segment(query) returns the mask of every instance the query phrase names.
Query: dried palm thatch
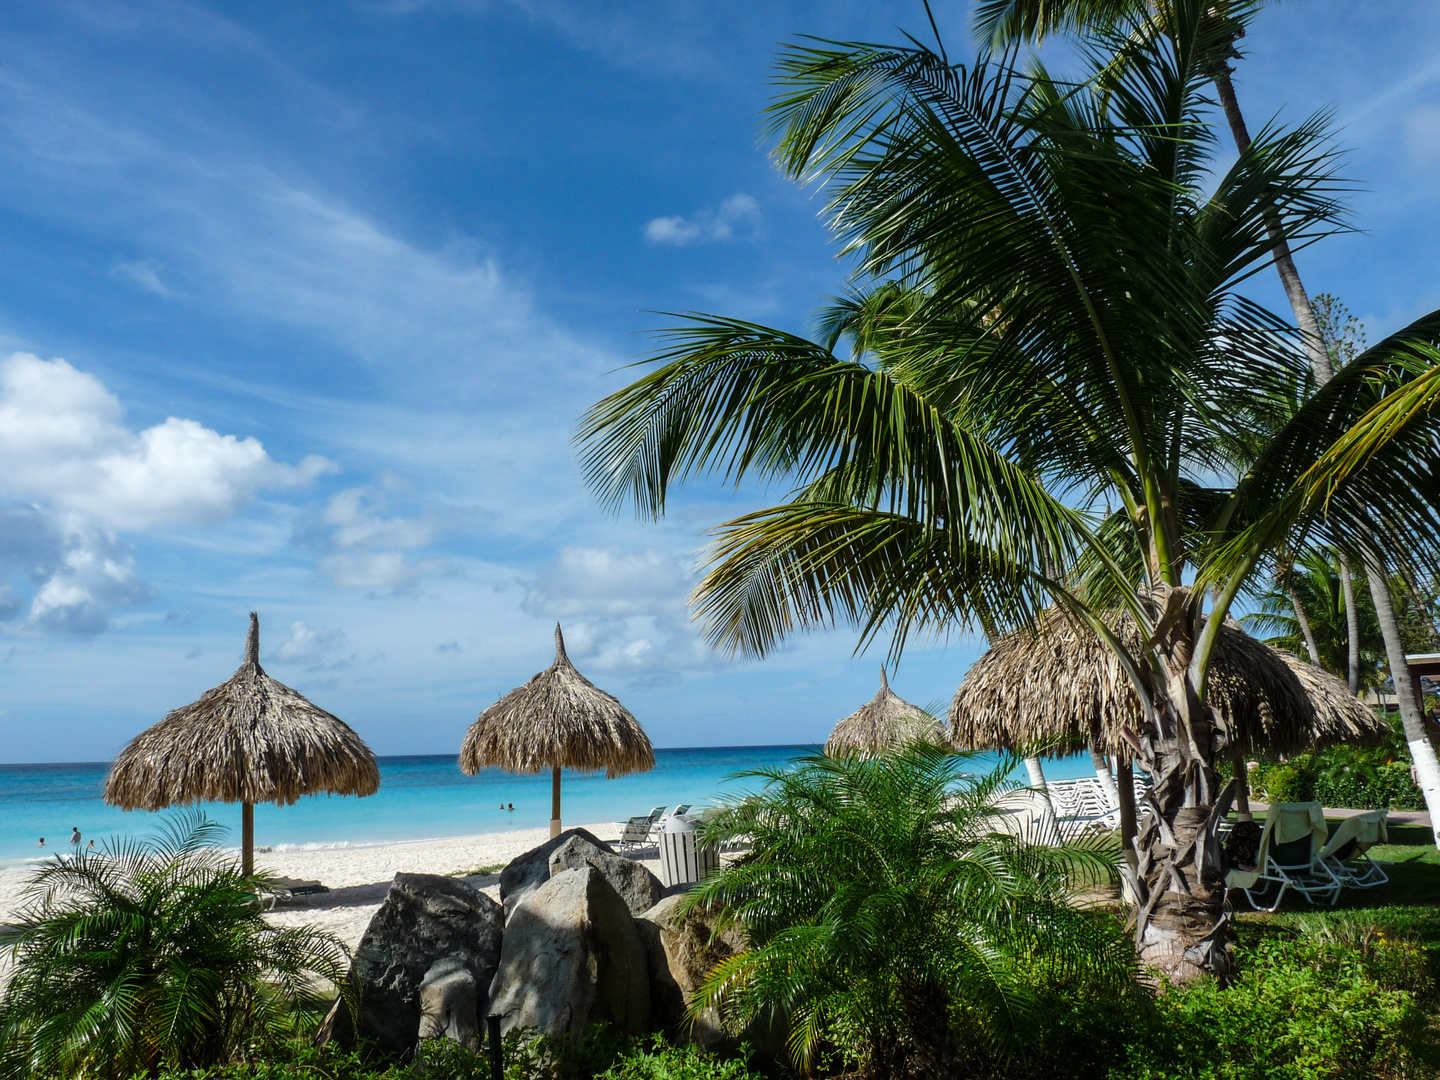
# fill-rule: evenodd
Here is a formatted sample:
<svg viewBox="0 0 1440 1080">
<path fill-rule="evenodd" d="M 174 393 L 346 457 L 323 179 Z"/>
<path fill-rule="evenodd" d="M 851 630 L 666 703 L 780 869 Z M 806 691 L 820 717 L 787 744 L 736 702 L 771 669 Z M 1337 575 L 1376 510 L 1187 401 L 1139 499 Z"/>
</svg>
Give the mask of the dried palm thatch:
<svg viewBox="0 0 1440 1080">
<path fill-rule="evenodd" d="M 970 668 L 948 711 L 951 741 L 960 749 L 1047 748 L 1051 756 L 1065 756 L 1089 741 L 1103 752 L 1130 755 L 1120 731 L 1127 727 L 1138 733 L 1145 721 L 1140 701 L 1118 661 L 1094 633 L 1075 620 L 1051 610 L 1035 634 L 1017 632 L 1004 636 Z M 1293 753 L 1336 742 L 1374 740 L 1385 730 L 1383 721 L 1352 696 L 1340 681 L 1245 634 L 1239 627 L 1229 623 L 1221 629 L 1209 675 L 1207 699 L 1244 754 Z M 1144 643 L 1135 624 L 1127 617 L 1116 627 L 1126 647 L 1137 652 Z"/>
<path fill-rule="evenodd" d="M 562 768 L 590 771 L 604 769 L 608 779 L 654 768 L 655 760 L 650 740 L 632 714 L 611 695 L 597 688 L 572 665 L 565 651 L 561 627 L 555 629 L 556 656 L 553 664 L 482 712 L 468 730 L 461 747 L 460 767 L 469 776 L 486 767 L 498 767 L 514 773 L 531 774 L 552 769 L 552 835 L 558 835 L 560 774 Z"/>
<path fill-rule="evenodd" d="M 881 666 L 880 689 L 874 697 L 858 710 L 837 723 L 825 745 L 825 753 L 833 757 L 878 755 L 915 741 L 941 742 L 945 738 L 941 726 L 929 713 L 905 701 L 890 689 L 885 669 Z"/>
<path fill-rule="evenodd" d="M 241 802 L 244 806 L 244 854 L 247 873 L 253 866 L 253 803 L 267 802 L 290 806 L 302 795 L 320 793 L 366 796 L 378 790 L 379 776 L 374 755 L 350 726 L 268 675 L 259 664 L 258 616 L 251 612 L 244 662 L 232 677 L 191 704 L 175 710 L 133 739 L 114 760 L 105 785 L 104 801 L 127 810 L 152 810 L 199 801 Z"/>
</svg>

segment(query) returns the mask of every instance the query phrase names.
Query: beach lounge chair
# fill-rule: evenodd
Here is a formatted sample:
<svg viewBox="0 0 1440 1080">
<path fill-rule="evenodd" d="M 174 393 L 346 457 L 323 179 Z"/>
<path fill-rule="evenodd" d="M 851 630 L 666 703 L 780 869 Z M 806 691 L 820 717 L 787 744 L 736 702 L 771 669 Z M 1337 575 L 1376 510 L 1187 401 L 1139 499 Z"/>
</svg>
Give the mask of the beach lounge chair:
<svg viewBox="0 0 1440 1080">
<path fill-rule="evenodd" d="M 1063 838 L 1072 839 L 1089 832 L 1105 832 L 1117 828 L 1119 823 L 1119 808 L 1113 805 L 1097 779 L 1084 778 L 1077 780 L 1046 785 L 1058 828 Z"/>
<path fill-rule="evenodd" d="M 652 819 L 647 815 L 630 817 L 621 833 L 617 846 L 618 850 L 623 853 L 650 846 L 650 836 L 652 825 Z"/>
<path fill-rule="evenodd" d="M 1274 913 L 1287 891 L 1297 892 L 1313 905 L 1317 897 L 1327 899 L 1332 905 L 1339 897 L 1341 883 L 1320 856 L 1327 843 L 1328 831 L 1319 802 L 1273 804 L 1268 809 L 1258 848 L 1256 865 L 1253 869 L 1235 868 L 1226 875 L 1226 890 L 1241 890 L 1255 910 Z"/>
<path fill-rule="evenodd" d="M 1343 819 L 1337 826 L 1320 854 L 1320 859 L 1333 876 L 1346 887 L 1367 888 L 1388 882 L 1388 878 L 1381 866 L 1370 859 L 1367 851 L 1377 843 L 1384 843 L 1388 840 L 1387 822 L 1388 810 L 1375 810 Z"/>
<path fill-rule="evenodd" d="M 672 816 L 679 817 L 684 817 L 689 812 L 692 807 L 692 804 L 683 804 L 676 807 Z"/>
</svg>

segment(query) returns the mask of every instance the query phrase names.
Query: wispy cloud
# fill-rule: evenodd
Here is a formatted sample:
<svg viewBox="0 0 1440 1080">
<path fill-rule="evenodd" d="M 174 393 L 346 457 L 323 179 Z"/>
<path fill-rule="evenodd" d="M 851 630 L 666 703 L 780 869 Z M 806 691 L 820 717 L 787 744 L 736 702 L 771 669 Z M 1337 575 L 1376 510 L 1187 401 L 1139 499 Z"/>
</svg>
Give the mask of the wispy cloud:
<svg viewBox="0 0 1440 1080">
<path fill-rule="evenodd" d="M 644 236 L 651 243 L 682 247 L 703 243 L 728 242 L 739 240 L 753 241 L 763 238 L 762 225 L 763 215 L 758 201 L 748 194 L 738 193 L 724 200 L 713 210 L 701 210 L 687 217 L 677 216 L 658 217 L 649 221 L 644 228 Z"/>
<path fill-rule="evenodd" d="M 119 262 L 111 268 L 112 274 L 130 281 L 144 290 L 163 298 L 169 298 L 173 292 L 159 277 L 159 263 L 155 260 L 140 260 L 132 262 Z"/>
</svg>

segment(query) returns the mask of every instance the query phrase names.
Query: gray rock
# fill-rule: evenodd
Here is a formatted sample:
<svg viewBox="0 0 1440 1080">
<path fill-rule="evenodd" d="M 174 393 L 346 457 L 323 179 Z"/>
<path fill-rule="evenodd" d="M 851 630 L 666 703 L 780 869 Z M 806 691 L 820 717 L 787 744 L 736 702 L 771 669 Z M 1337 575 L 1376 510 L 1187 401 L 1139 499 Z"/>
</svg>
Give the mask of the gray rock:
<svg viewBox="0 0 1440 1080">
<path fill-rule="evenodd" d="M 686 898 L 678 892 L 667 896 L 634 920 L 646 952 L 651 982 L 652 1011 L 655 1024 L 674 1041 L 691 1041 L 709 1053 L 730 1053 L 743 1041 L 761 1055 L 782 1061 L 784 1052 L 784 1033 L 776 1026 L 758 1022 L 737 1038 L 726 1032 L 715 1009 L 704 1009 L 691 1024 L 684 1015 L 689 1001 L 716 965 L 746 950 L 749 944 L 742 929 L 731 926 L 715 937 L 713 917 L 700 908 L 683 916 L 677 911 Z"/>
<path fill-rule="evenodd" d="M 662 897 L 664 888 L 660 880 L 643 865 L 590 842 L 581 835 L 571 837 L 551 854 L 548 865 L 550 876 L 588 865 L 598 870 L 626 902 L 632 915 L 637 915 L 654 906 Z"/>
<path fill-rule="evenodd" d="M 525 852 L 515 858 L 500 873 L 499 893 L 507 921 L 521 899 L 545 883 L 550 877 L 549 859 L 552 854 L 572 837 L 580 837 L 603 851 L 614 854 L 613 848 L 584 829 L 574 828 L 563 832 L 558 836 L 537 847 Z"/>
<path fill-rule="evenodd" d="M 420 1039 L 450 1039 L 478 1052 L 481 1042 L 478 1026 L 479 1012 L 479 991 L 473 974 L 456 957 L 444 957 L 430 966 L 421 982 L 419 991 L 421 1014 L 418 1034 Z"/>
<path fill-rule="evenodd" d="M 623 1031 L 638 1035 L 649 1032 L 651 1021 L 648 962 L 627 905 L 598 869 L 588 866 L 561 872 L 524 898 L 517 906 L 507 925 L 500 964 L 491 988 L 491 1012 L 500 1014 L 502 1031 L 531 1026 L 554 1036 L 578 1038 L 588 1025 L 606 1021 Z"/>
<path fill-rule="evenodd" d="M 422 1013 L 422 985 L 433 970 L 432 983 L 445 973 L 435 966 L 444 959 L 468 974 L 476 988 L 473 1016 L 447 1017 L 443 1026 L 459 1031 L 478 1029 L 478 1017 L 485 1014 L 489 987 L 499 963 L 504 926 L 503 911 L 494 900 L 462 881 L 441 875 L 399 873 L 356 949 L 349 975 L 359 1000 L 354 1024 L 347 1009 L 334 1010 L 320 1038 L 333 1037 L 345 1047 L 364 1043 L 389 1056 L 411 1055 L 419 1038 Z"/>
</svg>

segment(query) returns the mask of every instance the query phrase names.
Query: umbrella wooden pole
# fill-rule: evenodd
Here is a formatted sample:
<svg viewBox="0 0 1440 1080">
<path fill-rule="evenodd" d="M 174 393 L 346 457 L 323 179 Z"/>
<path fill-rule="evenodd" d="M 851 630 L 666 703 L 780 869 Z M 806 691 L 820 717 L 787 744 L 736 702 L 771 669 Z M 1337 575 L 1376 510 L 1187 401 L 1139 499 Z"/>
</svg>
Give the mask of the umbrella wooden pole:
<svg viewBox="0 0 1440 1080">
<path fill-rule="evenodd" d="M 561 830 L 561 770 L 558 766 L 553 768 L 552 777 L 552 817 L 550 823 L 550 834 L 551 838 L 559 837 Z"/>
<path fill-rule="evenodd" d="M 247 876 L 253 874 L 254 870 L 254 804 L 245 801 L 242 805 L 242 873 Z"/>
</svg>

